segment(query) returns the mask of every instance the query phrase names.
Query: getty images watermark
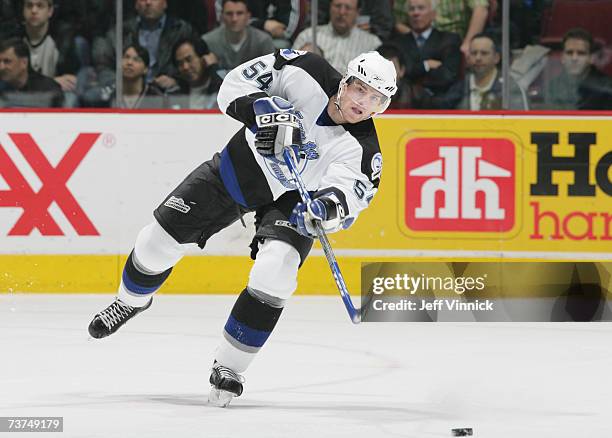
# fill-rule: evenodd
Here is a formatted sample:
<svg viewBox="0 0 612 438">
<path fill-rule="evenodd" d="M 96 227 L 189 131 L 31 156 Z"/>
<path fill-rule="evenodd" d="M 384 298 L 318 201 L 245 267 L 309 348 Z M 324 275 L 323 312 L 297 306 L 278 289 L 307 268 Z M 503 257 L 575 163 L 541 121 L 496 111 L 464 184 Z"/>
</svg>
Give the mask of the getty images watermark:
<svg viewBox="0 0 612 438">
<path fill-rule="evenodd" d="M 466 275 L 458 273 L 452 266 L 444 263 L 419 263 L 415 264 L 399 263 L 375 263 L 366 265 L 362 268 L 362 300 L 365 305 L 362 317 L 364 321 L 429 321 L 439 320 L 438 313 L 453 313 L 494 312 L 496 302 L 485 297 L 488 274 L 476 275 Z M 471 320 L 458 316 L 446 320 Z"/>
<path fill-rule="evenodd" d="M 441 310 L 445 308 L 450 311 L 494 311 L 494 303 L 488 299 L 482 300 L 464 301 L 456 297 L 450 298 L 431 299 L 431 297 L 423 298 L 416 300 L 404 298 L 392 301 L 385 300 L 381 295 L 388 291 L 399 292 L 400 295 L 407 294 L 411 296 L 426 293 L 452 292 L 458 296 L 474 291 L 484 291 L 487 274 L 477 277 L 427 276 L 423 274 L 416 277 L 405 273 L 401 274 L 397 273 L 392 277 L 375 277 L 372 281 L 371 293 L 380 298 L 375 298 L 371 305 L 374 310 L 390 311 L 419 310 Z"/>
<path fill-rule="evenodd" d="M 389 262 L 363 263 L 361 275 L 362 322 L 388 321 L 589 321 L 612 321 L 612 263 L 608 261 L 540 261 L 501 260 L 496 262 L 465 261 L 461 262 Z"/>
</svg>

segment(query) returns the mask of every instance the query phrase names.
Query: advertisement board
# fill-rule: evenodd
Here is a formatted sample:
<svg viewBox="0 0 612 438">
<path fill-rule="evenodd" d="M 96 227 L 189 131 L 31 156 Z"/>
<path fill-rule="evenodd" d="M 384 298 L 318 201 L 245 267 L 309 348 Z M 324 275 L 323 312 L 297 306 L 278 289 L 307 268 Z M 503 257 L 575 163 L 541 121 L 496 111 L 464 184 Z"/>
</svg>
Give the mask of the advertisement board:
<svg viewBox="0 0 612 438">
<path fill-rule="evenodd" d="M 591 116 L 586 117 L 497 115 L 389 115 L 376 120 L 383 158 L 380 188 L 371 205 L 349 230 L 329 236 L 351 288 L 359 289 L 361 262 L 460 259 L 492 261 L 511 258 L 530 260 L 611 260 L 612 252 L 612 132 L 607 128 L 610 118 Z M 138 231 L 153 219 L 152 211 L 191 170 L 220 150 L 240 125 L 222 114 L 175 113 L 3 112 L 0 134 L 0 291 L 38 291 L 95 292 L 116 290 L 124 259 L 131 249 Z M 238 222 L 211 239 L 203 252 L 195 246 L 178 266 L 164 290 L 171 292 L 235 292 L 243 288 L 251 265 L 248 247 L 253 234 L 253 215 L 246 217 L 246 230 Z M 300 272 L 300 293 L 337 293 L 318 245 Z"/>
</svg>

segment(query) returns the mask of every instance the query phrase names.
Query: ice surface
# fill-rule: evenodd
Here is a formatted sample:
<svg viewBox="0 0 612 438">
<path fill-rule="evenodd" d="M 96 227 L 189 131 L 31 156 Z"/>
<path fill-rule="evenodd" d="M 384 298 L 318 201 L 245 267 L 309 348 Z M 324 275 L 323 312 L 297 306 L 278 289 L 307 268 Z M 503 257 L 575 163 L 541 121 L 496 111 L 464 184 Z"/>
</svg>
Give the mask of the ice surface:
<svg viewBox="0 0 612 438">
<path fill-rule="evenodd" d="M 350 323 L 339 297 L 293 297 L 272 336 L 246 374 L 245 393 L 224 410 L 207 405 L 209 367 L 224 323 L 235 296 L 158 296 L 151 308 L 108 339 L 90 340 L 86 330 L 91 317 L 112 301 L 111 295 L 38 295 L 0 294 L 0 416 L 64 416 L 64 432 L 41 435 L 78 438 L 287 437 L 451 437 L 451 428 L 473 427 L 475 437 L 508 438 L 612 437 L 612 379 L 612 325 L 604 323 L 368 323 L 356 326 Z"/>
</svg>

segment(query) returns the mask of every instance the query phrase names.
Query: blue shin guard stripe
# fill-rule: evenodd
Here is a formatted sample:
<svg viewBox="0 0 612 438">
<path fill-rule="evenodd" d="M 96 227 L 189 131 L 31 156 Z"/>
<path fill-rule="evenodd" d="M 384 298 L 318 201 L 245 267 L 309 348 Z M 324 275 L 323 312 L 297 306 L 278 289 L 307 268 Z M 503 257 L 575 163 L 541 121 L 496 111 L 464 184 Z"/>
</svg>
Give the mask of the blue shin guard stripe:
<svg viewBox="0 0 612 438">
<path fill-rule="evenodd" d="M 132 252 L 127 259 L 122 276 L 122 281 L 126 289 L 133 294 L 144 295 L 150 294 L 158 290 L 171 273 L 172 268 L 157 274 L 147 274 L 140 271 L 136 266 L 134 260 L 134 253 Z"/>
<path fill-rule="evenodd" d="M 230 315 L 225 326 L 226 333 L 241 344 L 251 347 L 262 347 L 272 332 L 269 331 L 263 331 L 254 329 L 241 322 L 237 321 L 234 317 Z"/>
<path fill-rule="evenodd" d="M 149 294 L 155 292 L 161 285 L 156 286 L 152 287 L 146 287 L 136 284 L 129 276 L 125 269 L 122 276 L 123 283 L 128 291 L 140 295 L 145 294 Z"/>
</svg>

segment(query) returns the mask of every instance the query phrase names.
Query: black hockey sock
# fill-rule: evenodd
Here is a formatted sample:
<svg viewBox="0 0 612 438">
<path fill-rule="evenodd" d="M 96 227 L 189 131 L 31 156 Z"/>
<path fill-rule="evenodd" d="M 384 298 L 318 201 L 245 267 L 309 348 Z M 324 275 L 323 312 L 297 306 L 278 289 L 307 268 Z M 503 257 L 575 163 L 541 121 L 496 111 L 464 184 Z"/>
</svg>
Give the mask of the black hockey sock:
<svg viewBox="0 0 612 438">
<path fill-rule="evenodd" d="M 264 344 L 270 335 L 276 324 L 282 312 L 283 308 L 273 306 L 258 299 L 249 293 L 248 289 L 244 289 L 239 296 L 232 310 L 225 327 L 226 338 L 230 337 L 230 342 L 238 349 L 251 353 L 258 351 Z"/>
<path fill-rule="evenodd" d="M 150 295 L 157 291 L 168 277 L 173 269 L 171 268 L 161 273 L 155 274 L 148 274 L 143 272 L 136 267 L 134 260 L 133 250 L 127 260 L 124 269 L 122 277 L 123 284 L 128 293 L 135 296 L 143 296 Z"/>
</svg>

